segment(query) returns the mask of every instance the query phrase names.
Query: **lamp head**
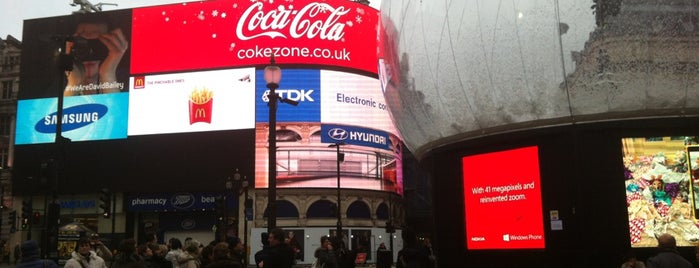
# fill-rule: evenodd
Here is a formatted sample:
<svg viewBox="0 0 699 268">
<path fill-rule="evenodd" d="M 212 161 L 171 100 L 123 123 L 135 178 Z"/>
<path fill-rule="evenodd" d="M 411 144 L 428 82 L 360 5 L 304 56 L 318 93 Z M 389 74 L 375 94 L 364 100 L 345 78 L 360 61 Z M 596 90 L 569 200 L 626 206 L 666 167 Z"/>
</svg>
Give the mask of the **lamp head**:
<svg viewBox="0 0 699 268">
<path fill-rule="evenodd" d="M 264 70 L 264 78 L 266 82 L 268 87 L 270 88 L 274 87 L 276 89 L 278 86 L 281 79 L 281 68 L 275 64 L 274 56 L 272 56 L 270 60 L 270 65 L 266 66 Z"/>
</svg>

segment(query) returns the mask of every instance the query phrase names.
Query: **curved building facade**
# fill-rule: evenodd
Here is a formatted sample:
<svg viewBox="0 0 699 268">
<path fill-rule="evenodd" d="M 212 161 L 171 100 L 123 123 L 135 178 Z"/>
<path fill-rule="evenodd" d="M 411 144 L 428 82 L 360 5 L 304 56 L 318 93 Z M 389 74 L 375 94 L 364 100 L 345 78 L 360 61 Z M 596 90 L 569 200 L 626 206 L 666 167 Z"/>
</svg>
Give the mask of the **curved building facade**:
<svg viewBox="0 0 699 268">
<path fill-rule="evenodd" d="M 384 1 L 381 6 L 384 44 L 380 74 L 391 113 L 407 146 L 433 174 L 435 220 L 441 231 L 436 240 L 441 261 L 477 266 L 510 267 L 521 263 L 522 258 L 502 258 L 506 256 L 528 257 L 542 266 L 565 262 L 583 266 L 602 263 L 620 265 L 627 250 L 634 250 L 641 259 L 651 256 L 657 243 L 653 237 L 668 232 L 677 238 L 681 252 L 691 259 L 693 247 L 697 244 L 692 175 L 696 159 L 689 153 L 697 142 L 699 106 L 699 4 L 691 1 L 620 0 L 580 1 Z"/>
</svg>

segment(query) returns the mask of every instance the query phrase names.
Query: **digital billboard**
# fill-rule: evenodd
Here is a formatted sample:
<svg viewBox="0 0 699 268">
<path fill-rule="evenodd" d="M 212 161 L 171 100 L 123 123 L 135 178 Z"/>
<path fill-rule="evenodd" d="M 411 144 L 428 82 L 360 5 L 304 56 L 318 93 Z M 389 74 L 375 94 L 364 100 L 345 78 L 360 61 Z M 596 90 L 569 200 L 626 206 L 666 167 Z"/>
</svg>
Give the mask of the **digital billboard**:
<svg viewBox="0 0 699 268">
<path fill-rule="evenodd" d="M 465 231 L 467 248 L 475 250 L 496 249 L 545 249 L 545 243 L 540 180 L 539 154 L 537 145 L 521 148 L 467 156 L 462 158 L 463 182 L 465 203 Z M 506 164 L 508 168 L 501 168 Z"/>
<path fill-rule="evenodd" d="M 240 129 L 254 129 L 254 98 L 255 71 L 252 67 L 244 69 L 207 71 L 171 74 L 139 76 L 132 78 L 132 86 L 129 96 L 129 117 L 128 135 L 140 135 Z"/>
<path fill-rule="evenodd" d="M 297 69 L 285 69 L 278 90 L 279 96 L 300 102 L 297 107 L 280 102 L 277 114 L 277 188 L 313 187 L 318 188 L 337 188 L 337 165 L 340 161 L 340 184 L 342 188 L 347 188 L 402 192 L 402 149 L 401 140 L 387 110 L 378 79 L 356 74 L 327 70 Z M 258 79 L 256 95 L 256 137 L 256 187 L 268 187 L 268 155 L 269 149 L 267 144 L 269 111 L 267 104 L 269 91 L 262 80 Z M 342 160 L 338 158 L 337 149 L 329 146 L 340 143 Z M 258 70 L 258 78 L 263 73 Z M 286 76 L 291 76 L 287 83 Z"/>
<path fill-rule="evenodd" d="M 343 187 L 402 192 L 402 144 L 388 112 L 377 76 L 378 11 L 368 6 L 344 0 L 310 1 L 249 1 L 220 0 L 195 2 L 29 20 L 25 22 L 21 79 L 17 118 L 15 176 L 43 180 L 38 167 L 58 156 L 48 144 L 55 142 L 56 122 L 62 122 L 62 135 L 71 140 L 65 149 L 65 177 L 69 176 L 73 185 L 101 187 L 99 180 L 123 180 L 149 184 L 165 181 L 195 180 L 184 184 L 203 192 L 237 167 L 256 178 L 256 187 L 267 187 L 268 93 L 262 70 L 273 55 L 284 71 L 278 92 L 280 97 L 299 101 L 296 107 L 283 104 L 278 106 L 279 176 L 280 187 L 332 187 L 329 176 L 338 158 L 330 147 L 329 128 L 344 128 L 353 134 L 342 149 L 346 157 L 343 163 Z M 58 119 L 58 95 L 63 96 L 63 117 Z M 313 177 L 327 179 L 327 183 L 310 183 Z M 140 188 L 130 184 L 117 184 L 122 188 Z"/>
<path fill-rule="evenodd" d="M 659 136 L 657 137 L 628 137 L 621 140 L 623 156 L 626 202 L 628 214 L 630 243 L 631 247 L 657 247 L 657 237 L 665 233 L 669 233 L 675 237 L 678 246 L 694 246 L 699 238 L 699 229 L 695 224 L 697 201 L 696 194 L 699 189 L 699 183 L 691 177 L 697 172 L 697 161 L 699 157 L 696 152 L 699 137 L 693 136 Z"/>
</svg>

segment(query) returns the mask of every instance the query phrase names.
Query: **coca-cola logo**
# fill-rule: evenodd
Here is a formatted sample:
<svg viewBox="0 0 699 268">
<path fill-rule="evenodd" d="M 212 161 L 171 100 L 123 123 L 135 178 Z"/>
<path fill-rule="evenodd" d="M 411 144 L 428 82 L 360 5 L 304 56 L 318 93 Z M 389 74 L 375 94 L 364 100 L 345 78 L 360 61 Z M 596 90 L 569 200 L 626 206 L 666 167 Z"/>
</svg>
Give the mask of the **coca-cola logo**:
<svg viewBox="0 0 699 268">
<path fill-rule="evenodd" d="M 256 2 L 249 7 L 242 15 L 237 23 L 236 32 L 237 37 L 241 40 L 248 40 L 265 36 L 272 38 L 280 37 L 283 38 L 298 38 L 305 37 L 310 39 L 315 38 L 332 41 L 341 41 L 345 34 L 344 29 L 345 23 L 339 22 L 340 18 L 349 13 L 350 10 L 342 6 L 336 8 L 326 3 L 310 3 L 298 10 L 292 9 L 286 9 L 285 5 L 280 5 L 277 9 L 266 12 L 262 10 L 263 2 Z"/>
</svg>

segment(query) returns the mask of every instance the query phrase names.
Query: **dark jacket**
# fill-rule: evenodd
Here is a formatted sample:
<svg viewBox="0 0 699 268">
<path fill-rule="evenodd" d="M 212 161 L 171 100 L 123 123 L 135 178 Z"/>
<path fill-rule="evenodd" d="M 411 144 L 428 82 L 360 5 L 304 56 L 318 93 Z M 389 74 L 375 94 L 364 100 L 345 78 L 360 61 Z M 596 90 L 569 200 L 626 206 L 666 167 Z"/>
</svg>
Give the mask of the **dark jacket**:
<svg viewBox="0 0 699 268">
<path fill-rule="evenodd" d="M 220 259 L 214 261 L 206 266 L 204 267 L 207 268 L 242 268 L 243 266 L 240 262 L 232 259 Z M 265 267 L 269 267 L 266 264 Z"/>
<path fill-rule="evenodd" d="M 318 264 L 320 265 L 324 265 L 321 267 L 326 268 L 337 268 L 338 266 L 338 260 L 336 255 L 334 251 L 329 249 L 320 247 L 315 250 L 314 256 L 318 259 Z"/>
<path fill-rule="evenodd" d="M 650 258 L 646 262 L 646 268 L 691 268 L 693 267 L 691 263 L 685 259 L 674 250 L 664 250 L 656 255 Z"/>
<path fill-rule="evenodd" d="M 284 243 L 279 244 L 274 246 L 269 247 L 269 254 L 267 258 L 263 260 L 265 268 L 291 268 L 294 264 L 294 253 L 292 248 L 288 244 Z"/>
<path fill-rule="evenodd" d="M 40 259 L 37 256 L 36 258 L 28 259 L 29 260 L 22 259 L 22 262 L 16 265 L 15 267 L 18 268 L 58 268 L 58 266 L 55 262 L 50 260 Z"/>
</svg>

